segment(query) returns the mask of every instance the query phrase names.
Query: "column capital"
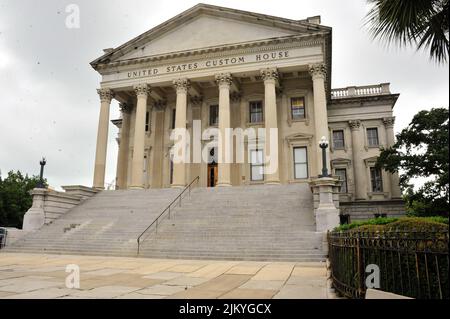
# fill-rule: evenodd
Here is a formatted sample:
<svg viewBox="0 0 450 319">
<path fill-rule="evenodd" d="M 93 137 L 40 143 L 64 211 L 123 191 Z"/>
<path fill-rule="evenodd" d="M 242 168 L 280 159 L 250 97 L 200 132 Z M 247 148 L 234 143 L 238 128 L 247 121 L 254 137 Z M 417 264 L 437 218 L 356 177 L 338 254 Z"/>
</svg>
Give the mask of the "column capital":
<svg viewBox="0 0 450 319">
<path fill-rule="evenodd" d="M 215 75 L 215 79 L 218 86 L 221 87 L 230 88 L 230 87 L 232 83 L 232 77 L 230 73 L 223 73 Z"/>
<path fill-rule="evenodd" d="M 194 95 L 196 96 L 191 96 L 189 100 L 192 105 L 197 106 L 201 105 L 203 101 L 203 96 L 199 95 Z"/>
<path fill-rule="evenodd" d="M 234 103 L 240 102 L 241 98 L 242 98 L 242 96 L 241 92 L 237 92 L 235 91 L 230 94 L 230 100 Z"/>
<path fill-rule="evenodd" d="M 165 109 L 167 105 L 167 101 L 165 100 L 158 100 L 154 102 L 153 106 L 157 111 L 161 111 Z"/>
<path fill-rule="evenodd" d="M 148 84 L 144 83 L 139 83 L 141 84 L 134 85 L 133 88 L 138 98 L 139 97 L 147 97 L 150 92 L 151 92 L 151 88 Z"/>
<path fill-rule="evenodd" d="M 384 124 L 386 128 L 393 128 L 394 126 L 395 121 L 395 117 L 385 117 L 387 118 L 383 118 L 383 124 Z"/>
<path fill-rule="evenodd" d="M 105 102 L 110 103 L 115 94 L 111 89 L 107 88 L 100 88 L 102 89 L 97 89 L 97 92 L 99 95 L 101 102 Z"/>
<path fill-rule="evenodd" d="M 351 120 L 348 122 L 351 129 L 353 131 L 359 130 L 361 124 L 360 120 Z"/>
<path fill-rule="evenodd" d="M 180 93 L 187 93 L 190 87 L 190 83 L 189 79 L 185 78 L 179 78 L 181 79 L 177 79 L 173 80 L 173 84 L 177 92 L 177 94 Z"/>
<path fill-rule="evenodd" d="M 267 69 L 262 69 L 260 70 L 260 74 L 264 82 L 269 81 L 278 81 L 279 76 L 278 71 L 276 68 L 265 68 Z"/>
<path fill-rule="evenodd" d="M 127 114 L 131 112 L 131 105 L 128 103 L 119 103 L 119 107 L 121 112 L 123 113 L 127 113 Z"/>
<path fill-rule="evenodd" d="M 311 64 L 307 67 L 309 67 L 309 72 L 313 79 L 313 80 L 317 78 L 325 78 L 326 74 L 326 65 L 323 63 L 319 63 L 315 64 Z"/>
</svg>

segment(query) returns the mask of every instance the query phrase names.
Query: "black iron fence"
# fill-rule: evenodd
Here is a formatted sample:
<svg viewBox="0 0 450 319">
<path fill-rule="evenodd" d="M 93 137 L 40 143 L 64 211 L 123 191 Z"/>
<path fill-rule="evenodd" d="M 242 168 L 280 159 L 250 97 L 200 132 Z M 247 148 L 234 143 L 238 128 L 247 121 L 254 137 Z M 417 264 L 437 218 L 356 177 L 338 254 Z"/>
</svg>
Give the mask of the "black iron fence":
<svg viewBox="0 0 450 319">
<path fill-rule="evenodd" d="M 448 231 L 424 232 L 385 231 L 365 232 L 345 231 L 345 232 L 328 232 L 329 256 L 333 286 L 341 294 L 350 298 L 364 298 L 367 286 L 365 281 L 370 279 L 369 284 L 379 284 L 378 289 L 385 291 L 415 298 L 428 299 L 449 299 L 449 286 L 448 282 L 449 270 L 449 261 L 448 252 L 449 236 Z M 379 281 L 373 280 L 374 266 L 379 272 Z"/>
<path fill-rule="evenodd" d="M 0 249 L 2 249 L 6 244 L 6 240 L 7 230 L 3 228 L 0 228 Z"/>
</svg>

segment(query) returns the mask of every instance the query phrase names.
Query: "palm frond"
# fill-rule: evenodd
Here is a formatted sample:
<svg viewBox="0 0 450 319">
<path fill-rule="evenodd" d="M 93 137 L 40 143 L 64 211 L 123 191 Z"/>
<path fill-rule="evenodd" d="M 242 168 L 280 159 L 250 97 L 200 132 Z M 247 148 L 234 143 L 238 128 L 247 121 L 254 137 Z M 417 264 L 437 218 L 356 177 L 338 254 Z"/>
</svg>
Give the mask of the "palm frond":
<svg viewBox="0 0 450 319">
<path fill-rule="evenodd" d="M 389 44 L 396 43 L 402 46 L 410 44 L 416 44 L 418 49 L 430 49 L 430 58 L 441 63 L 448 61 L 449 45 L 448 21 L 449 23 L 448 8 L 449 0 L 366 0 L 373 6 L 367 15 L 365 24 L 369 26 L 370 33 L 374 39 L 378 38 L 384 40 Z"/>
</svg>

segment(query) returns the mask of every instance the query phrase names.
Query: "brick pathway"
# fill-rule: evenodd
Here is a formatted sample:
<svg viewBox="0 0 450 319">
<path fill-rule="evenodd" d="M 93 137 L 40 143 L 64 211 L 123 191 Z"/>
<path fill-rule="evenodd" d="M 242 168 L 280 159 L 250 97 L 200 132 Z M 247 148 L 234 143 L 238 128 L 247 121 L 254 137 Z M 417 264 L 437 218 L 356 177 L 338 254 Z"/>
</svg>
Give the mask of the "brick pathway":
<svg viewBox="0 0 450 319">
<path fill-rule="evenodd" d="M 183 260 L 134 258 L 82 256 L 4 253 L 0 253 L 0 298 L 134 298 L 160 299 L 165 298 L 227 298 L 231 299 L 248 298 L 286 298 L 300 299 L 307 298 L 320 299 L 327 298 L 325 263 L 263 262 Z M 68 275 L 65 271 L 68 264 L 77 264 L 80 269 L 80 289 L 67 289 L 65 282 Z"/>
</svg>

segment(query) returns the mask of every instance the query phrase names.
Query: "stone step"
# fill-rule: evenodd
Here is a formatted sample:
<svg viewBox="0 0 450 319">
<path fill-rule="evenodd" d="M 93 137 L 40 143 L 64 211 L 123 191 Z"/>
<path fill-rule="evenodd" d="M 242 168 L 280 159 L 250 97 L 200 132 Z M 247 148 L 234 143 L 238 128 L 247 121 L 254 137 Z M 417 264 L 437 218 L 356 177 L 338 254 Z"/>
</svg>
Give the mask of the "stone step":
<svg viewBox="0 0 450 319">
<path fill-rule="evenodd" d="M 322 234 L 315 233 L 312 199 L 312 195 L 307 184 L 277 185 L 266 185 L 220 188 L 194 188 L 190 195 L 184 194 L 181 207 L 171 207 L 172 219 L 164 219 L 158 226 L 157 234 L 152 230 L 144 235 L 145 240 L 141 244 L 141 257 L 209 259 L 236 260 L 286 260 L 301 261 L 312 260 L 323 261 L 325 256 L 322 247 Z M 80 254 L 99 255 L 135 256 L 137 251 L 137 238 L 175 197 L 179 194 L 181 190 L 167 189 L 160 190 L 104 191 L 89 199 L 65 214 L 61 218 L 18 241 L 7 249 L 12 251 Z"/>
</svg>

